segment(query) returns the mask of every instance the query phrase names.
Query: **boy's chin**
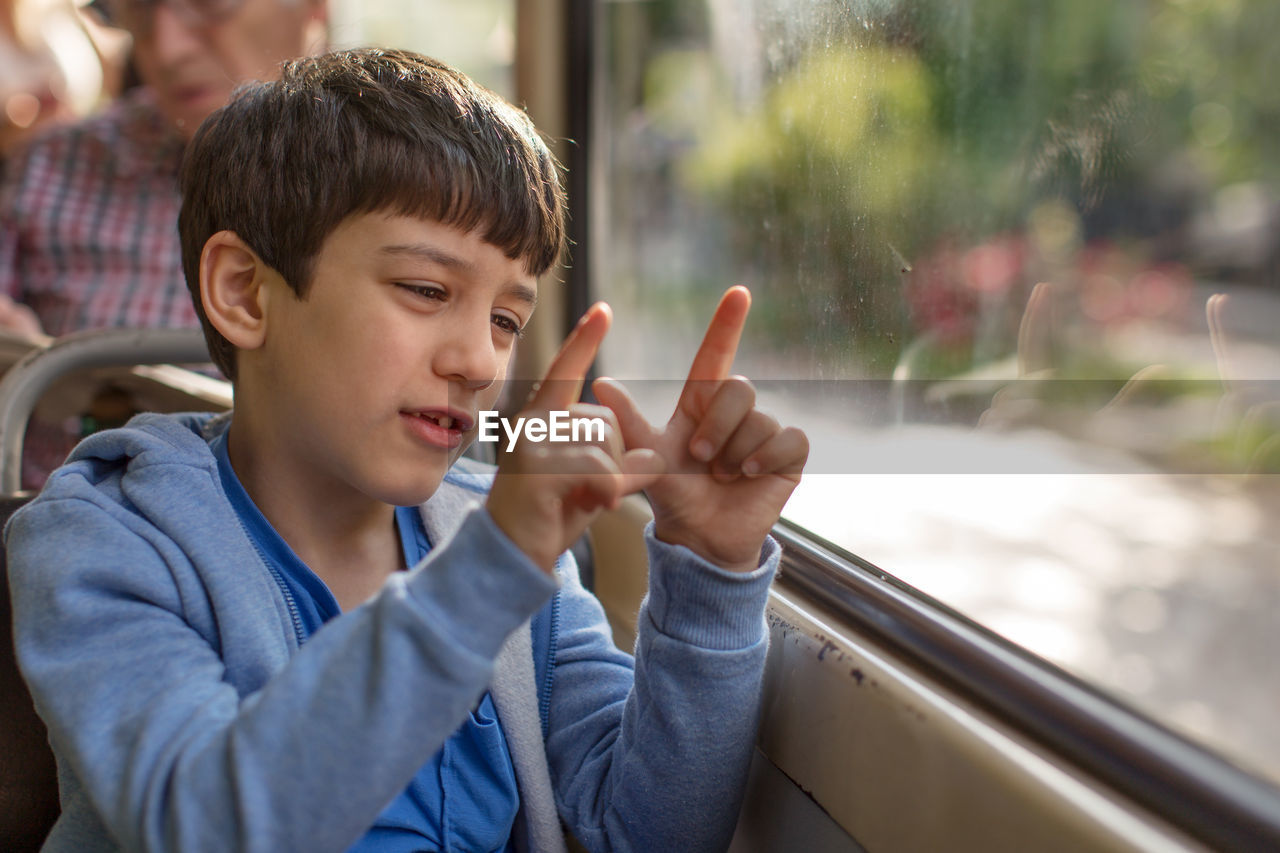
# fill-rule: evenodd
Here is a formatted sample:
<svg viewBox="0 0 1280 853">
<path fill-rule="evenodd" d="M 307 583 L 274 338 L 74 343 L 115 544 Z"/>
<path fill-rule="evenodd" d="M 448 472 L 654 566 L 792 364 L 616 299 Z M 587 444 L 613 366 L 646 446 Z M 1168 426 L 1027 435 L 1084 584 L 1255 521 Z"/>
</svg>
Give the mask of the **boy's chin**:
<svg viewBox="0 0 1280 853">
<path fill-rule="evenodd" d="M 386 504 L 394 506 L 416 506 L 426 502 L 433 496 L 438 489 L 442 478 L 437 477 L 423 479 L 411 486 L 389 489 L 378 495 L 377 499 Z"/>
<path fill-rule="evenodd" d="M 411 480 L 401 480 L 385 483 L 379 487 L 368 493 L 380 502 L 395 506 L 415 506 L 424 503 L 434 495 L 443 481 L 446 469 L 421 471 Z"/>
<path fill-rule="evenodd" d="M 387 484 L 382 488 L 377 490 L 376 498 L 383 503 L 398 506 L 414 506 L 424 503 L 432 497 L 438 489 L 448 471 L 464 454 L 471 442 L 468 440 L 463 442 L 460 446 L 449 451 L 447 460 L 437 456 L 438 463 L 445 463 L 437 469 L 434 465 L 422 470 L 410 481 L 401 481 Z"/>
</svg>

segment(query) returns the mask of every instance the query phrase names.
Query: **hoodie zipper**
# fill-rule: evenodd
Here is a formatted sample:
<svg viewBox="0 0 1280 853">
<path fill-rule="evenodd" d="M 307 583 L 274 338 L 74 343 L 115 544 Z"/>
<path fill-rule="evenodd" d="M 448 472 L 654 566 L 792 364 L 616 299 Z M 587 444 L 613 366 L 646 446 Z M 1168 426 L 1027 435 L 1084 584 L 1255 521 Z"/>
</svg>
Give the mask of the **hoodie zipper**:
<svg viewBox="0 0 1280 853">
<path fill-rule="evenodd" d="M 292 622 L 298 647 L 302 646 L 305 640 L 305 636 L 299 612 L 294 598 L 285 581 L 277 569 L 264 560 L 269 571 L 283 594 Z"/>
<path fill-rule="evenodd" d="M 301 619 L 295 599 L 283 577 L 271 561 L 267 559 L 255 540 L 241 522 L 241 527 L 255 552 L 276 583 L 284 598 L 293 626 L 297 647 L 301 647 L 304 643 L 306 638 Z"/>
<path fill-rule="evenodd" d="M 549 616 L 549 621 L 547 658 L 539 704 L 539 711 L 542 725 L 544 741 L 549 731 L 549 712 L 554 672 L 556 661 L 556 649 L 559 626 L 561 598 L 561 593 L 558 589 L 552 598 Z"/>
</svg>

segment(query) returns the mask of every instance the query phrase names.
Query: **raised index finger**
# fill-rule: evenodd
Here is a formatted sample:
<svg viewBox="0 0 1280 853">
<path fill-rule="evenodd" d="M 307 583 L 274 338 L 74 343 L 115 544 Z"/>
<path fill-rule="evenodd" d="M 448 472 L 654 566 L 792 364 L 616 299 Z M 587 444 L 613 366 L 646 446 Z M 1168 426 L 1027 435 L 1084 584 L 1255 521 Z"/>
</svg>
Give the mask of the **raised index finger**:
<svg viewBox="0 0 1280 853">
<path fill-rule="evenodd" d="M 751 302 L 750 292 L 744 287 L 736 286 L 731 288 L 722 296 L 692 363 L 680 399 L 680 408 L 684 408 L 686 403 L 690 402 L 700 383 L 710 387 L 727 377 L 732 365 Z"/>
<path fill-rule="evenodd" d="M 600 345 L 611 324 L 611 310 L 605 302 L 598 302 L 589 308 L 565 341 L 549 367 L 538 389 L 529 401 L 532 407 L 549 411 L 564 410 L 577 401 L 581 393 L 584 380 Z"/>
</svg>

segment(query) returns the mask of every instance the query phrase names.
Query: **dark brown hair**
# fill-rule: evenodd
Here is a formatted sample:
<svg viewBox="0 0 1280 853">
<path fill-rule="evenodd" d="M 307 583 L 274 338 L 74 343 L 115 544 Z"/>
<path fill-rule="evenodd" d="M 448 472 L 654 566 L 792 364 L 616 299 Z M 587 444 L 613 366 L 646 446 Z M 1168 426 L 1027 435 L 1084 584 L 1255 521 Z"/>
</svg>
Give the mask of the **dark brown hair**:
<svg viewBox="0 0 1280 853">
<path fill-rule="evenodd" d="M 199 293 L 199 262 L 205 242 L 217 231 L 232 230 L 286 281 L 299 298 L 305 298 L 315 258 L 325 238 L 350 215 L 386 211 L 474 231 L 513 259 L 523 259 L 530 274 L 541 275 L 557 261 L 564 241 L 564 197 L 556 161 L 525 114 L 454 69 L 426 57 L 398 50 L 358 49 L 286 62 L 279 81 L 249 83 L 201 125 L 185 153 L 180 182 L 183 200 L 179 223 L 184 273 L 214 362 L 230 378 L 235 379 L 235 348 L 208 322 Z"/>
</svg>

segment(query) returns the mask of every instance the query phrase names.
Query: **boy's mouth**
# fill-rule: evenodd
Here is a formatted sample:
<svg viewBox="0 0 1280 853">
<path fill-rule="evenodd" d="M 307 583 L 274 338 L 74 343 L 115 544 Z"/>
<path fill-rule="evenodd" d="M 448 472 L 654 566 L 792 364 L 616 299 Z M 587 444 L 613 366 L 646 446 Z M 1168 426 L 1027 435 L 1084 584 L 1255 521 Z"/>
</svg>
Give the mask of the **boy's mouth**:
<svg viewBox="0 0 1280 853">
<path fill-rule="evenodd" d="M 402 410 L 400 414 L 411 433 L 428 445 L 451 451 L 461 446 L 466 439 L 466 434 L 473 428 L 475 421 L 471 416 L 460 410 L 449 408 L 440 409 Z"/>
<path fill-rule="evenodd" d="M 444 429 L 465 432 L 470 431 L 474 425 L 474 420 L 466 414 L 455 409 L 439 410 L 431 410 L 412 411 L 404 413 L 433 423 Z"/>
</svg>

